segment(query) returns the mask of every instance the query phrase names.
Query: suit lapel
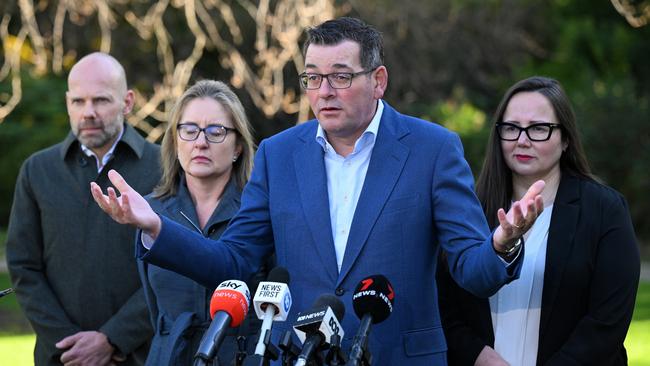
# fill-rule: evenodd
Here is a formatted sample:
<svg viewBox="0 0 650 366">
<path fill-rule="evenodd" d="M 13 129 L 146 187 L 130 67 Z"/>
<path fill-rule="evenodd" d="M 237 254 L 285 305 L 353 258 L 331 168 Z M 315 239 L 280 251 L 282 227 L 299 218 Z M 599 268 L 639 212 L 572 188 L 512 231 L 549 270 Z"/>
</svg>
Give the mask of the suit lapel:
<svg viewBox="0 0 650 366">
<path fill-rule="evenodd" d="M 560 284 L 574 243 L 574 236 L 579 214 L 579 181 L 575 178 L 563 176 L 555 199 L 548 237 L 541 310 L 540 329 L 540 340 L 545 332 Z"/>
<path fill-rule="evenodd" d="M 338 275 L 329 209 L 326 174 L 322 147 L 315 141 L 316 131 L 310 127 L 301 137 L 303 144 L 296 151 L 294 155 L 294 162 L 300 201 L 303 208 L 307 223 L 312 234 L 312 239 L 323 266 L 332 282 L 336 280 Z"/>
<path fill-rule="evenodd" d="M 342 282 L 354 264 L 366 243 L 371 231 L 401 174 L 410 150 L 398 140 L 409 132 L 405 126 L 400 125 L 398 113 L 384 102 L 384 110 L 364 183 L 354 215 L 339 277 L 338 283 Z"/>
</svg>

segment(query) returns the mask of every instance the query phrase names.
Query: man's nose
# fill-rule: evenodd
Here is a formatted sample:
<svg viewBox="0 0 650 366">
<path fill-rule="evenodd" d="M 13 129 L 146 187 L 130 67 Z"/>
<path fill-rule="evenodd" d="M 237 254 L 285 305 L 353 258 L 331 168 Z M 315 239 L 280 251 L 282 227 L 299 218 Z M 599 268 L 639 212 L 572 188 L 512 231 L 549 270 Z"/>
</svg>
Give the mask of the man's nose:
<svg viewBox="0 0 650 366">
<path fill-rule="evenodd" d="M 92 118 L 96 117 L 96 110 L 92 102 L 89 102 L 84 104 L 82 112 L 84 118 Z"/>
<path fill-rule="evenodd" d="M 332 95 L 335 93 L 335 89 L 331 86 L 328 78 L 327 77 L 323 77 L 321 84 L 318 90 L 318 92 L 319 96 L 324 98 Z"/>
</svg>

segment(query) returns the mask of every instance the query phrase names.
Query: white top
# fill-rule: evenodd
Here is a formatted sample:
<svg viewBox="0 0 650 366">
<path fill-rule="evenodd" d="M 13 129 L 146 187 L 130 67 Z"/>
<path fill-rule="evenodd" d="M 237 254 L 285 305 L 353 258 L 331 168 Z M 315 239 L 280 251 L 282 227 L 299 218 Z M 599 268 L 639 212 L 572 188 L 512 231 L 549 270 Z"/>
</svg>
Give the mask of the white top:
<svg viewBox="0 0 650 366">
<path fill-rule="evenodd" d="M 521 272 L 518 279 L 504 286 L 494 295 L 489 300 L 495 340 L 495 350 L 510 364 L 519 366 L 536 365 L 538 346 L 542 296 L 548 233 L 553 205 L 546 207 L 533 226 L 526 234 L 524 256 Z"/>
<path fill-rule="evenodd" d="M 324 148 L 324 160 L 326 172 L 329 208 L 332 232 L 334 241 L 338 270 L 340 271 L 354 214 L 364 183 L 384 107 L 380 99 L 377 106 L 377 110 L 368 127 L 357 140 L 352 153 L 345 157 L 338 154 L 327 140 L 325 132 L 319 124 L 315 140 Z"/>
</svg>

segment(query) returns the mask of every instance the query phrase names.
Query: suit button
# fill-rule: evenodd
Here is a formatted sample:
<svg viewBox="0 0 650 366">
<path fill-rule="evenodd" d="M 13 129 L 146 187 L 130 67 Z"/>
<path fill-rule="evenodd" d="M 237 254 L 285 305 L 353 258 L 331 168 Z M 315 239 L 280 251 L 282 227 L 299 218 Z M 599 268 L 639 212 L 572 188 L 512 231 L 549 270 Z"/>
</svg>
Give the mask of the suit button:
<svg viewBox="0 0 650 366">
<path fill-rule="evenodd" d="M 340 287 L 335 290 L 335 294 L 338 296 L 340 296 L 344 295 L 345 291 L 344 289 Z"/>
</svg>

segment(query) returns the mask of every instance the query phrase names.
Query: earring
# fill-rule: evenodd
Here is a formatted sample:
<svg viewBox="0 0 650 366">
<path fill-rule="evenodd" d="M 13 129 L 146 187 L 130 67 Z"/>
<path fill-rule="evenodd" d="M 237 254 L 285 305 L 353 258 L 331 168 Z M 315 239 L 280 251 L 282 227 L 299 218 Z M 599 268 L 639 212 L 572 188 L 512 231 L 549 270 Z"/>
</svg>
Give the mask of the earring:
<svg viewBox="0 0 650 366">
<path fill-rule="evenodd" d="M 238 157 L 238 155 L 235 155 L 232 160 L 233 163 L 237 161 Z"/>
</svg>

